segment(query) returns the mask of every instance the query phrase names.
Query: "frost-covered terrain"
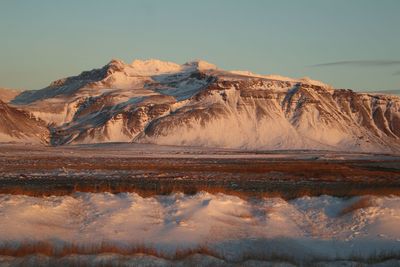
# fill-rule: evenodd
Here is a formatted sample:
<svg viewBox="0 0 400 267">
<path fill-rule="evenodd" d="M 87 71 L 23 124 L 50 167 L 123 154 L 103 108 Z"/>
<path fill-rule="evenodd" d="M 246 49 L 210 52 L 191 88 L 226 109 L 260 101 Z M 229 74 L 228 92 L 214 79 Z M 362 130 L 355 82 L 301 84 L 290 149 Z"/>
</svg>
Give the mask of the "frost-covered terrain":
<svg viewBox="0 0 400 267">
<path fill-rule="evenodd" d="M 153 266 L 176 264 L 189 259 L 192 263 L 218 265 L 228 264 L 255 265 L 268 262 L 291 264 L 306 264 L 329 261 L 333 264 L 340 262 L 385 263 L 389 266 L 400 263 L 400 198 L 392 196 L 383 197 L 363 196 L 345 199 L 323 195 L 319 197 L 305 197 L 289 200 L 278 198 L 252 198 L 244 199 L 228 195 L 201 192 L 191 196 L 178 193 L 165 196 L 142 197 L 134 193 L 111 194 L 105 193 L 78 193 L 68 196 L 55 196 L 38 198 L 20 195 L 0 195 L 0 252 L 3 263 L 16 263 L 26 260 L 45 262 L 51 259 L 61 262 L 84 261 L 102 263 L 146 263 Z M 33 250 L 37 258 L 30 256 Z"/>
<path fill-rule="evenodd" d="M 353 151 L 396 152 L 400 151 L 400 97 L 392 95 L 358 93 L 343 89 L 335 89 L 321 82 L 308 78 L 294 79 L 277 75 L 260 75 L 245 71 L 227 71 L 219 69 L 215 65 L 202 61 L 189 62 L 181 65 L 157 60 L 135 60 L 130 65 L 118 60 L 113 60 L 102 68 L 83 72 L 79 75 L 58 80 L 41 90 L 25 91 L 14 98 L 9 105 L 29 112 L 35 117 L 48 123 L 49 131 L 46 142 L 52 145 L 121 142 L 151 143 L 165 145 L 218 147 L 246 149 L 315 149 Z M 10 138 L 0 141 L 21 141 L 17 135 L 9 134 Z"/>
<path fill-rule="evenodd" d="M 250 151 L 197 147 L 176 147 L 142 144 L 115 143 L 51 147 L 38 145 L 0 144 L 0 266 L 311 266 L 363 266 L 368 263 L 374 266 L 395 266 L 400 264 L 400 158 L 393 154 L 350 153 L 326 151 Z"/>
</svg>

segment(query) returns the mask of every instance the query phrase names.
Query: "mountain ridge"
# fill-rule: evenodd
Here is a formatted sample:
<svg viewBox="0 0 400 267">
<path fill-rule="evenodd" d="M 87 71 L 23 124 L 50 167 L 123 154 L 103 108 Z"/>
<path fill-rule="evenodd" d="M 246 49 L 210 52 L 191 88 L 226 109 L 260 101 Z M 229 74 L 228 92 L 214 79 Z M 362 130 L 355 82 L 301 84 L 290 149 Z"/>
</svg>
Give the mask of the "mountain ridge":
<svg viewBox="0 0 400 267">
<path fill-rule="evenodd" d="M 131 65 L 115 59 L 101 68 L 85 71 L 78 75 L 57 80 L 44 89 L 24 92 L 14 98 L 10 105 L 29 112 L 49 124 L 49 144 L 56 145 L 107 142 L 129 142 L 152 143 L 166 145 L 190 145 L 251 149 L 321 149 L 378 152 L 400 152 L 400 98 L 392 95 L 357 93 L 347 89 L 335 89 L 325 83 L 308 78 L 294 79 L 277 75 L 259 75 L 244 71 L 225 71 L 206 61 L 195 61 L 180 65 L 175 63 L 156 60 L 134 60 Z"/>
<path fill-rule="evenodd" d="M 30 143 L 46 143 L 49 137 L 49 131 L 45 122 L 40 119 L 33 116 L 28 112 L 10 106 L 0 100 L 0 141 L 7 142 L 13 142 L 18 141 Z"/>
<path fill-rule="evenodd" d="M 7 103 L 11 101 L 17 96 L 22 93 L 22 90 L 17 89 L 3 88 L 0 87 L 0 101 Z"/>
</svg>

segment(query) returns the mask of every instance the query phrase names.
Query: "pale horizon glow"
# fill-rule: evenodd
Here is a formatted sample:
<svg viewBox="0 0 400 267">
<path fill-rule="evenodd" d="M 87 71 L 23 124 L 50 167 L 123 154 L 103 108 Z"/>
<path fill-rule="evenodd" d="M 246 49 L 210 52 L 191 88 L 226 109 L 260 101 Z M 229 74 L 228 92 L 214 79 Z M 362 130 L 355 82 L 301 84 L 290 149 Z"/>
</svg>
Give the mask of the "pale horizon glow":
<svg viewBox="0 0 400 267">
<path fill-rule="evenodd" d="M 122 0 L 117 2 L 88 0 L 83 2 L 75 0 L 54 2 L 49 0 L 33 1 L 16 0 L 0 2 L 0 30 L 2 38 L 0 53 L 0 87 L 28 89 L 40 89 L 57 79 L 78 74 L 83 71 L 101 67 L 114 58 L 118 58 L 129 64 L 133 59 L 148 59 L 153 58 L 181 64 L 196 59 L 202 59 L 226 70 L 246 70 L 260 74 L 276 74 L 296 78 L 307 76 L 331 84 L 337 88 L 351 88 L 357 90 L 391 90 L 400 88 L 400 15 L 400 1 L 392 0 L 376 1 L 372 0 L 302 1 L 287 0 L 283 1 L 183 1 L 132 1 Z"/>
</svg>

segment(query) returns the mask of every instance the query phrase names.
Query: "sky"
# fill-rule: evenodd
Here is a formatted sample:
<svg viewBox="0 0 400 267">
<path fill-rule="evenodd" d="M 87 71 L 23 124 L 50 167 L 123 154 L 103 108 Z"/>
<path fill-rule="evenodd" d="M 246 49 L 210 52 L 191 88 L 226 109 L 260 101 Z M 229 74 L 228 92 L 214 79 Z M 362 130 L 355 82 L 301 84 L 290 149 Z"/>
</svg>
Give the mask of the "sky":
<svg viewBox="0 0 400 267">
<path fill-rule="evenodd" d="M 295 78 L 307 76 L 330 84 L 337 88 L 352 88 L 356 90 L 385 90 L 400 89 L 400 0 L 394 0 L 231 0 L 147 0 L 143 1 L 125 0 L 63 0 L 0 0 L 0 87 L 28 89 L 39 89 L 48 85 L 51 81 L 105 65 L 114 57 L 129 63 L 133 60 L 153 58 L 181 63 L 200 58 L 228 70 L 247 70 L 261 74 L 278 74 Z"/>
</svg>

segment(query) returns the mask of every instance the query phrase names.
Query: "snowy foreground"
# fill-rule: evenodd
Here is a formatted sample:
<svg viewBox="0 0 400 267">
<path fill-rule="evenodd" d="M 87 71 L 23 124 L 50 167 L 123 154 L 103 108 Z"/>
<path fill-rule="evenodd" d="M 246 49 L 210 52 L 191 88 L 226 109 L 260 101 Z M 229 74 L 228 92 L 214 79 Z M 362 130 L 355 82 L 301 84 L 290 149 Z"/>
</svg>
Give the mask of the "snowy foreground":
<svg viewBox="0 0 400 267">
<path fill-rule="evenodd" d="M 191 196 L 178 193 L 166 196 L 142 197 L 135 193 L 110 194 L 106 193 L 78 193 L 68 196 L 34 197 L 19 195 L 0 195 L 0 265 L 64 265 L 91 264 L 167 266 L 171 265 L 244 266 L 276 265 L 285 266 L 300 265 L 305 266 L 370 264 L 374 266 L 395 266 L 400 264 L 400 197 L 389 196 L 385 197 L 363 196 L 345 199 L 330 196 L 304 197 L 286 201 L 280 198 L 241 198 L 228 195 L 201 192 Z"/>
</svg>

